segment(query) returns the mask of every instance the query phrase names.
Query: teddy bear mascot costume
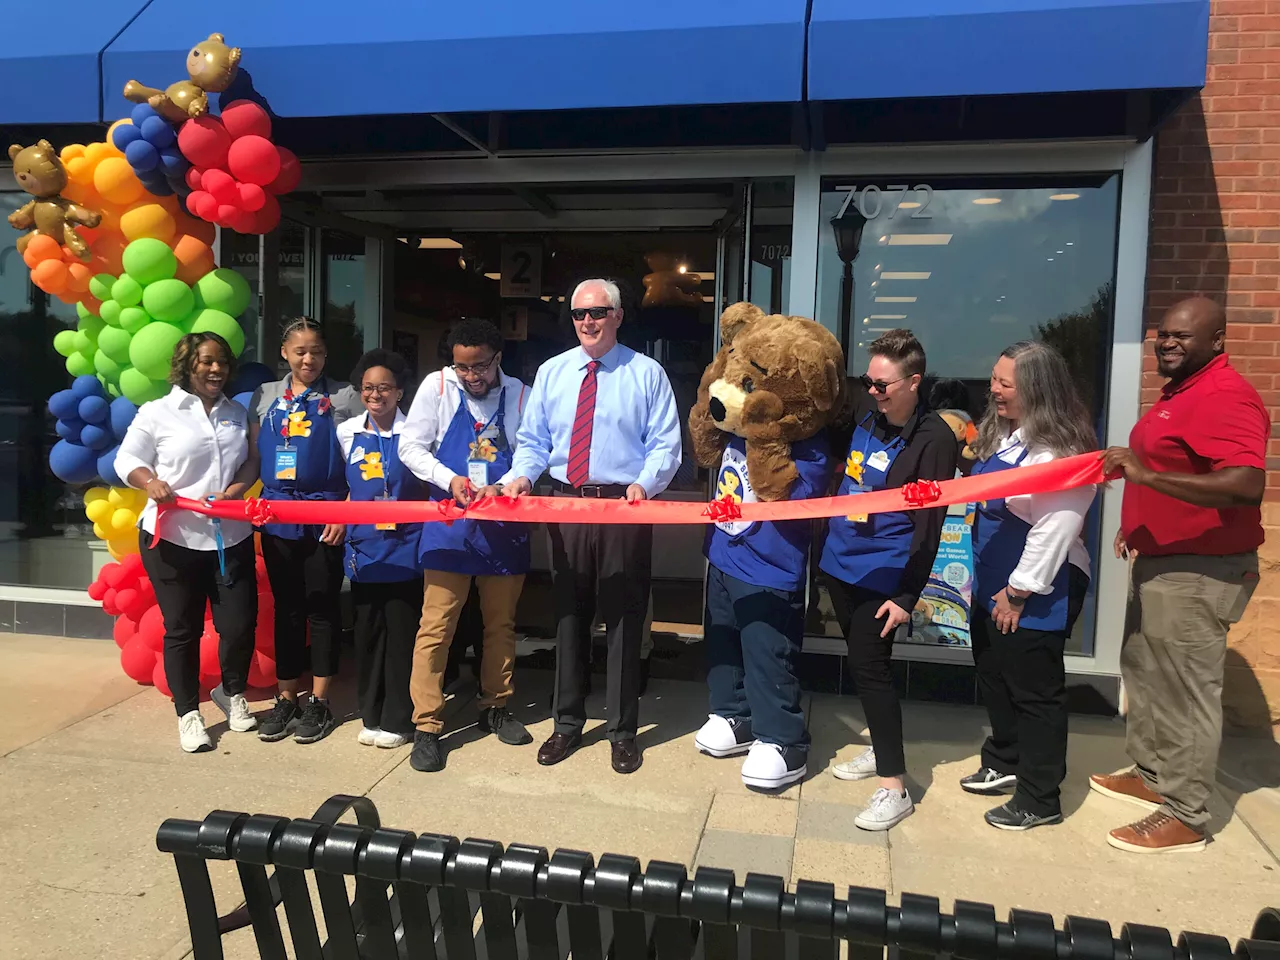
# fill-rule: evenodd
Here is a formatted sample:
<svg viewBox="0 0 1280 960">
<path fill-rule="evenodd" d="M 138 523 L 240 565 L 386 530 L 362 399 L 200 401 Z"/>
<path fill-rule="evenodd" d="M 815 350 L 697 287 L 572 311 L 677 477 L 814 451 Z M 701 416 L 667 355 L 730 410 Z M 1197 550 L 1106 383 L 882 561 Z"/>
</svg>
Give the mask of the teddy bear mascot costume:
<svg viewBox="0 0 1280 960">
<path fill-rule="evenodd" d="M 794 664 L 802 648 L 807 567 L 813 525 L 807 520 L 770 522 L 727 519 L 709 526 L 704 549 L 709 563 L 705 617 L 705 633 L 711 713 L 694 741 L 701 752 L 720 758 L 747 752 L 740 775 L 747 786 L 772 791 L 805 777 L 809 741 Z M 721 318 L 722 348 L 703 375 L 689 422 L 696 460 L 704 467 L 719 469 L 712 499 L 740 504 L 826 496 L 829 490 L 831 460 L 824 430 L 843 410 L 846 393 L 845 360 L 837 339 L 812 319 L 766 314 L 750 303 L 730 305 Z"/>
</svg>

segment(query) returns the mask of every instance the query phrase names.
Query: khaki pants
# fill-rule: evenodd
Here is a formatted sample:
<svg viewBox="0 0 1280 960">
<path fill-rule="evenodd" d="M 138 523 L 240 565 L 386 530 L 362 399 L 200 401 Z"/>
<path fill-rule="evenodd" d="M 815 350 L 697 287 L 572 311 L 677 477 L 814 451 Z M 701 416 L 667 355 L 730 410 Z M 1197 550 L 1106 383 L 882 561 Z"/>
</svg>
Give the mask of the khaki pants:
<svg viewBox="0 0 1280 960">
<path fill-rule="evenodd" d="M 460 614 L 469 594 L 472 578 L 468 575 L 427 569 L 424 575 L 424 596 L 421 620 L 414 647 L 410 691 L 414 706 L 414 726 L 420 731 L 439 734 L 443 727 L 442 717 L 444 707 L 443 676 Z M 505 705 L 514 691 L 512 680 L 516 646 L 514 618 L 525 575 L 476 577 L 484 628 L 481 664 L 481 708 Z"/>
<path fill-rule="evenodd" d="M 1194 829 L 1203 830 L 1208 822 L 1207 802 L 1214 785 L 1222 732 L 1221 698 L 1228 627 L 1239 621 L 1258 581 L 1258 557 L 1252 553 L 1220 557 L 1187 555 L 1135 558 L 1132 567 L 1121 669 L 1127 695 L 1127 751 L 1148 786 L 1165 799 L 1165 810 Z"/>
</svg>

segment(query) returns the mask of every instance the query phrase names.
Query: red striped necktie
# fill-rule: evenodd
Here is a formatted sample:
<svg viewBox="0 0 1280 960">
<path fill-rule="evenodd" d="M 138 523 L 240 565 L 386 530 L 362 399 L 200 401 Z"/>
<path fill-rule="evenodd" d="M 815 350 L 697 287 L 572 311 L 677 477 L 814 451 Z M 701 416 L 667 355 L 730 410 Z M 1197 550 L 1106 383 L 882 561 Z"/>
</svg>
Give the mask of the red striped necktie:
<svg viewBox="0 0 1280 960">
<path fill-rule="evenodd" d="M 590 473 L 590 454 L 597 389 L 597 371 L 601 364 L 599 360 L 592 360 L 587 363 L 586 372 L 580 388 L 573 427 L 566 476 L 570 486 L 581 487 L 587 483 Z"/>
</svg>

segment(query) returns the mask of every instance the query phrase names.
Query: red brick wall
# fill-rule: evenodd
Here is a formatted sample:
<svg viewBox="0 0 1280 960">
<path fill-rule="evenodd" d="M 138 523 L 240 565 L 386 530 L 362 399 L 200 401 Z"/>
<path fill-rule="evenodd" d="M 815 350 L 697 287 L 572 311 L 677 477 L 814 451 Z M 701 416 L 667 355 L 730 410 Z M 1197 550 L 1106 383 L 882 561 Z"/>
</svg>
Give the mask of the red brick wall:
<svg viewBox="0 0 1280 960">
<path fill-rule="evenodd" d="M 1148 338 L 1166 307 L 1192 294 L 1205 294 L 1226 303 L 1228 318 L 1228 351 L 1235 366 L 1250 379 L 1269 408 L 1274 425 L 1268 452 L 1268 479 L 1264 520 L 1268 530 L 1261 583 L 1244 621 L 1232 629 L 1223 704 L 1229 720 L 1242 727 L 1280 722 L 1280 0 L 1212 0 L 1207 81 L 1200 95 L 1181 109 L 1156 137 L 1146 316 Z M 1143 407 L 1152 403 L 1161 382 L 1155 371 L 1154 354 L 1149 350 L 1144 354 Z"/>
</svg>

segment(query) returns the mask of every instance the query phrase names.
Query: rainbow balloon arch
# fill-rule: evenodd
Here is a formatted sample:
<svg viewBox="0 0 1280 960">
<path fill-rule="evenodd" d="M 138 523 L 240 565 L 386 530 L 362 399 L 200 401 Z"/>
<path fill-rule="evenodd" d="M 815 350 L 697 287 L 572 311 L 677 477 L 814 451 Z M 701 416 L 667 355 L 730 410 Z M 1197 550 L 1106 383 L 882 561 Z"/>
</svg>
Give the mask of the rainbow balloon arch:
<svg viewBox="0 0 1280 960">
<path fill-rule="evenodd" d="M 218 267 L 213 247 L 217 227 L 251 235 L 271 233 L 280 222 L 279 197 L 295 189 L 302 173 L 296 155 L 273 142 L 271 115 L 254 101 L 228 102 L 216 117 L 208 112 L 209 94 L 226 91 L 238 71 L 240 52 L 215 34 L 195 45 L 187 60 L 189 78 L 158 91 L 130 82 L 124 96 L 137 103 L 130 116 L 112 124 L 101 142 L 54 147 L 47 140 L 8 149 L 16 181 L 32 198 L 8 219 L 23 234 L 16 245 L 37 288 L 77 309 L 78 324 L 53 338 L 73 382 L 48 399 L 58 438 L 49 455 L 50 470 L 65 483 L 82 487 L 86 516 L 111 556 L 88 591 L 116 621 L 114 632 L 125 674 L 168 695 L 162 655 L 164 628 L 153 588 L 142 567 L 136 527 L 146 496 L 126 486 L 113 467 L 118 446 L 141 404 L 166 394 L 173 347 L 187 333 L 214 332 L 226 339 L 238 359 L 246 346 L 239 319 L 250 302 L 250 285 L 236 271 Z M 259 555 L 259 614 L 250 683 L 261 688 L 274 685 L 273 602 Z M 209 687 L 219 682 L 218 637 L 207 611 L 200 659 L 202 680 Z M 260 363 L 240 369 L 232 394 L 250 390 L 274 375 Z"/>
</svg>

